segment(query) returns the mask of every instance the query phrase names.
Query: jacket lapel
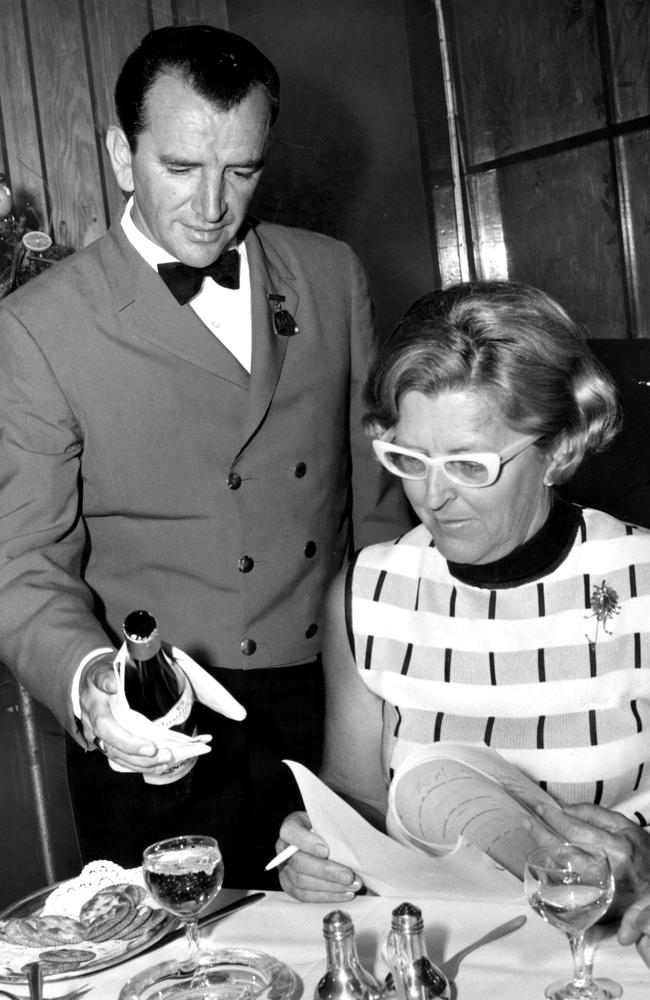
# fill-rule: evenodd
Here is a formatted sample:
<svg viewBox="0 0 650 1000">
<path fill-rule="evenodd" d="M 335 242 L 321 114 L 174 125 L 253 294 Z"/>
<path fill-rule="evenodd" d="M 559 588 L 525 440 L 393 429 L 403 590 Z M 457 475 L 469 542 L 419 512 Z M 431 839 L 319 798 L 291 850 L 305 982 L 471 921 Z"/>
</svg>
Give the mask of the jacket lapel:
<svg viewBox="0 0 650 1000">
<path fill-rule="evenodd" d="M 163 350 L 246 389 L 249 383 L 249 375 L 237 360 L 207 328 L 189 306 L 180 306 L 157 274 L 130 245 L 118 225 L 111 232 L 113 243 L 108 245 L 108 252 L 115 255 L 109 273 L 113 275 L 117 307 L 122 321 L 134 337 L 141 338 Z"/>
<path fill-rule="evenodd" d="M 277 248 L 266 237 L 262 242 L 252 221 L 245 236 L 251 282 L 252 335 L 252 368 L 250 376 L 234 357 L 187 306 L 180 306 L 155 272 L 131 246 L 118 225 L 110 231 L 111 240 L 106 243 L 107 273 L 112 274 L 118 313 L 130 333 L 187 362 L 198 366 L 248 391 L 249 395 L 246 421 L 236 454 L 243 450 L 263 421 L 274 397 L 291 336 L 276 333 L 273 320 L 275 310 L 270 296 L 281 296 L 280 307 L 292 315 L 296 314 L 299 298 L 295 276 Z"/>
<path fill-rule="evenodd" d="M 299 300 L 295 276 L 276 248 L 265 239 L 263 243 L 252 222 L 246 236 L 246 247 L 251 278 L 252 341 L 252 361 L 250 381 L 248 414 L 240 451 L 246 446 L 264 419 L 273 399 L 291 337 L 277 334 L 273 323 L 274 305 L 269 296 L 283 296 L 279 306 L 293 315 L 297 308 Z"/>
</svg>

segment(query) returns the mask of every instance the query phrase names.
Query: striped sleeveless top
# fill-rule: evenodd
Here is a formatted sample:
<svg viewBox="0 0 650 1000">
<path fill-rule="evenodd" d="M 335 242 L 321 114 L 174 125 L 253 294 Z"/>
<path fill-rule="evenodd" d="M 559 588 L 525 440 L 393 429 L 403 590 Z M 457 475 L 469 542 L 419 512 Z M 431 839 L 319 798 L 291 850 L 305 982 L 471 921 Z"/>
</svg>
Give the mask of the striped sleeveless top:
<svg viewBox="0 0 650 1000">
<path fill-rule="evenodd" d="M 623 523 L 597 510 L 571 508 L 577 529 L 562 558 L 544 574 L 514 584 L 506 580 L 479 587 L 455 577 L 422 524 L 394 542 L 362 548 L 349 567 L 346 595 L 348 635 L 362 682 L 385 703 L 382 761 L 386 782 L 412 751 L 429 742 L 447 741 L 491 746 L 543 787 L 561 803 L 592 802 L 618 810 L 645 826 L 650 819 L 650 531 Z"/>
</svg>

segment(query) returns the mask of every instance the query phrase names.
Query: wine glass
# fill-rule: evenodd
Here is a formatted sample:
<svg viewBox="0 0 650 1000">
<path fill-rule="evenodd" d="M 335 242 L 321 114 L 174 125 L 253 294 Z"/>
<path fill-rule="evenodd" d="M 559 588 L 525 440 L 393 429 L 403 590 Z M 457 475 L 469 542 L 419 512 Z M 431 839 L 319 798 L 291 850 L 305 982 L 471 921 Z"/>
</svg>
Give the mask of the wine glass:
<svg viewBox="0 0 650 1000">
<path fill-rule="evenodd" d="M 188 947 L 188 957 L 181 965 L 182 971 L 191 971 L 200 965 L 200 954 L 197 918 L 222 887 L 224 869 L 222 857 L 217 841 L 211 837 L 199 835 L 186 835 L 163 840 L 148 846 L 143 853 L 143 873 L 145 882 L 151 894 L 164 908 L 180 918 L 184 925 Z"/>
<path fill-rule="evenodd" d="M 526 859 L 524 879 L 526 895 L 531 907 L 549 923 L 565 932 L 569 938 L 573 959 L 574 971 L 572 980 L 552 982 L 546 989 L 545 996 L 551 1000 L 612 1000 L 622 995 L 620 984 L 608 979 L 593 979 L 585 963 L 584 944 L 585 933 L 607 910 L 614 896 L 614 880 L 608 857 L 602 849 L 574 843 L 563 843 L 558 846 L 542 847 L 532 851 Z"/>
</svg>

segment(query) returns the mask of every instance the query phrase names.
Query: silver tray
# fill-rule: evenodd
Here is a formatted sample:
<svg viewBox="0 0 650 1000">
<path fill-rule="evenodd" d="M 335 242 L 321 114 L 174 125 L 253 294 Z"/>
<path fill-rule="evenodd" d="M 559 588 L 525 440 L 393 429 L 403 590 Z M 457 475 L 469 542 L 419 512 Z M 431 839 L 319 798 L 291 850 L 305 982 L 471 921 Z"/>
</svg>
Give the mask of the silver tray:
<svg viewBox="0 0 650 1000">
<path fill-rule="evenodd" d="M 182 960 L 171 960 L 152 966 L 130 979 L 122 988 L 118 1000 L 256 1000 L 290 1000 L 298 984 L 297 976 L 291 969 L 268 954 L 252 950 L 239 948 L 214 950 L 203 956 L 201 964 L 197 970 L 186 972 L 182 970 Z"/>
<path fill-rule="evenodd" d="M 153 928 L 145 928 L 142 934 L 130 941 L 120 941 L 123 948 L 119 954 L 99 956 L 80 965 L 73 970 L 55 973 L 44 973 L 45 981 L 55 981 L 85 976 L 119 964 L 130 959 L 153 945 L 172 929 L 180 924 L 176 917 L 168 913 L 164 920 Z M 20 918 L 38 915 L 44 905 L 47 898 L 57 886 L 65 883 L 61 882 L 43 888 L 15 902 L 0 913 L 0 924 L 9 918 Z M 27 974 L 6 971 L 1 954 L 2 941 L 0 937 L 0 983 L 16 983 L 27 984 Z M 92 942 L 75 944 L 60 947 L 85 948 L 94 948 Z M 25 964 L 33 959 L 33 954 L 37 949 L 25 948 Z M 57 947 L 44 943 L 41 950 Z M 112 945 L 110 940 L 102 943 L 107 946 Z"/>
</svg>

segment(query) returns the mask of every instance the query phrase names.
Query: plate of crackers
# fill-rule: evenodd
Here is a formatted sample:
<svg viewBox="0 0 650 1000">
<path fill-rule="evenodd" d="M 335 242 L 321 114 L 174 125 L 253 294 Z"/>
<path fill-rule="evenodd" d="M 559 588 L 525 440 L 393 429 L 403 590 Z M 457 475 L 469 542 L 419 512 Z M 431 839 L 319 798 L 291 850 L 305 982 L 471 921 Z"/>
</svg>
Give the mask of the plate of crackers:
<svg viewBox="0 0 650 1000">
<path fill-rule="evenodd" d="M 178 923 L 177 919 L 159 907 L 145 889 L 140 869 L 125 870 L 109 862 L 93 862 L 86 866 L 78 878 L 44 888 L 16 902 L 0 913 L 0 983 L 27 982 L 26 966 L 33 961 L 40 961 L 45 979 L 58 980 L 93 973 L 127 960 L 154 944 Z"/>
</svg>

